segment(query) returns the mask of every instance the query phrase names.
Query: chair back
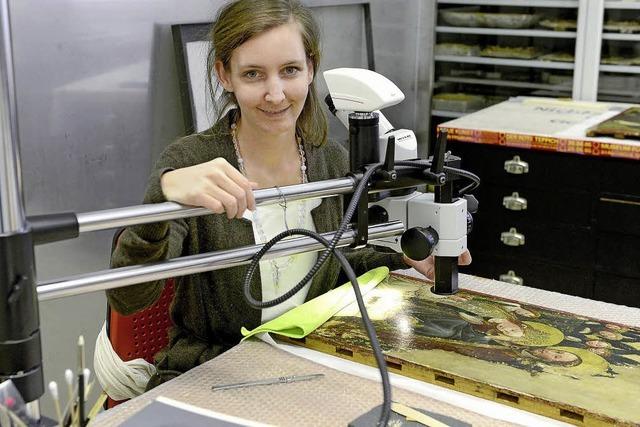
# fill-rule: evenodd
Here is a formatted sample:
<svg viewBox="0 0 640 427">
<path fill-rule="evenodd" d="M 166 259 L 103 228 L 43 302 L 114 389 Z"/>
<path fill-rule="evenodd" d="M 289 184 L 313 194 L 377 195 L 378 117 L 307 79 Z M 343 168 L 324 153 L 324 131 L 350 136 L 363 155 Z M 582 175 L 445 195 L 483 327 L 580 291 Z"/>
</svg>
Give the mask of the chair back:
<svg viewBox="0 0 640 427">
<path fill-rule="evenodd" d="M 146 309 L 128 316 L 122 315 L 114 310 L 108 308 L 107 319 L 107 330 L 108 336 L 114 350 L 123 361 L 141 358 L 152 364 L 155 354 L 168 345 L 168 330 L 172 324 L 169 313 L 169 307 L 174 295 L 174 279 L 167 279 L 162 294 L 155 304 Z M 109 398 L 107 402 L 108 409 L 124 401 L 114 401 Z"/>
</svg>

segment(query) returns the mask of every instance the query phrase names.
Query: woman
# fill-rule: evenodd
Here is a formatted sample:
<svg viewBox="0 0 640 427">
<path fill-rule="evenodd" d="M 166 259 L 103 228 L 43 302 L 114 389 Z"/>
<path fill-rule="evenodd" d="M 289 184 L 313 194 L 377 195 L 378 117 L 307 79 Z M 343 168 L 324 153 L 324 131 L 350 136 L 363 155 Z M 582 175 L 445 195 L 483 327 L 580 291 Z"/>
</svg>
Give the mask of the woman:
<svg viewBox="0 0 640 427">
<path fill-rule="evenodd" d="M 112 267 L 118 267 L 231 248 L 265 241 L 286 228 L 308 228 L 321 233 L 336 230 L 341 221 L 342 203 L 339 198 L 288 203 L 284 208 L 278 205 L 256 209 L 252 190 L 342 177 L 349 171 L 346 150 L 334 142 L 327 141 L 327 125 L 314 85 L 320 56 L 318 27 L 309 10 L 294 0 L 239 0 L 226 4 L 219 13 L 211 33 L 212 44 L 216 49 L 209 54 L 208 68 L 215 73 L 224 91 L 220 108 L 234 106 L 212 128 L 202 133 L 188 136 L 168 146 L 159 159 L 149 180 L 144 203 L 158 203 L 170 200 L 189 205 L 203 206 L 218 214 L 131 227 L 122 234 L 112 257 Z M 329 258 L 310 283 L 290 300 L 271 309 L 259 311 L 250 307 L 243 297 L 242 280 L 247 266 L 236 267 L 178 278 L 171 314 L 174 325 L 168 347 L 156 356 L 158 372 L 148 383 L 150 388 L 216 356 L 239 342 L 241 326 L 251 329 L 296 305 L 322 294 L 341 283 L 339 263 Z M 311 253 L 260 262 L 260 276 L 253 276 L 252 293 L 258 299 L 268 300 L 289 290 L 310 270 L 318 255 Z M 128 314 L 149 307 L 160 295 L 164 282 L 157 281 L 108 291 L 109 304 L 118 312 Z M 433 263 L 405 260 L 401 254 L 378 253 L 369 248 L 346 254 L 358 275 L 381 264 L 397 270 L 412 265 L 426 273 Z"/>
</svg>

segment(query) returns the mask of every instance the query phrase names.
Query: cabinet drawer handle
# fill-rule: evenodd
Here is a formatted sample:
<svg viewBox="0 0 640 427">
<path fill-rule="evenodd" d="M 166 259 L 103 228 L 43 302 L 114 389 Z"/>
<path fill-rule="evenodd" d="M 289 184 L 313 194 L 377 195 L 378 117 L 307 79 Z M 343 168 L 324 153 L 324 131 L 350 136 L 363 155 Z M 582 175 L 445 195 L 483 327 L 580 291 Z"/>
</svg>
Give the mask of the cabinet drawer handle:
<svg viewBox="0 0 640 427">
<path fill-rule="evenodd" d="M 518 193 L 514 192 L 511 196 L 505 196 L 503 199 L 503 205 L 506 209 L 514 211 L 527 210 L 527 199 L 520 197 Z"/>
<path fill-rule="evenodd" d="M 500 281 L 508 283 L 515 285 L 523 285 L 524 281 L 522 277 L 516 275 L 516 274 L 513 270 L 509 270 L 508 273 L 500 275 L 499 278 Z"/>
<path fill-rule="evenodd" d="M 509 231 L 501 233 L 500 239 L 505 245 L 510 246 L 521 246 L 525 244 L 525 236 L 521 233 L 517 232 L 516 228 L 512 227 Z"/>
<path fill-rule="evenodd" d="M 525 161 L 521 160 L 519 156 L 516 155 L 510 160 L 505 161 L 504 168 L 507 173 L 514 174 L 525 174 L 529 172 L 529 164 Z"/>
</svg>

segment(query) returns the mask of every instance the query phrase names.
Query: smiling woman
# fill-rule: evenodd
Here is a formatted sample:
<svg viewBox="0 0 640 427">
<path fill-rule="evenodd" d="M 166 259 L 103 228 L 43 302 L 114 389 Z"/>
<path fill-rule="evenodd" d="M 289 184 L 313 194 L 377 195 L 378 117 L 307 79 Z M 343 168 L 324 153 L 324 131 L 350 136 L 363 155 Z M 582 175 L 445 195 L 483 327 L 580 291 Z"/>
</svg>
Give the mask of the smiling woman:
<svg viewBox="0 0 640 427">
<path fill-rule="evenodd" d="M 144 203 L 172 201 L 207 208 L 219 214 L 130 227 L 123 232 L 112 255 L 112 267 L 120 267 L 262 243 L 288 228 L 303 228 L 321 233 L 335 231 L 340 226 L 343 210 L 341 198 L 330 198 L 319 201 L 299 201 L 278 205 L 256 207 L 252 190 L 343 177 L 348 173 L 348 158 L 345 148 L 327 138 L 327 121 L 318 101 L 314 83 L 320 58 L 318 27 L 309 10 L 295 0 L 236 0 L 228 3 L 220 10 L 211 32 L 212 50 L 208 57 L 208 72 L 221 84 L 223 95 L 216 123 L 212 128 L 183 138 L 169 145 L 161 155 L 148 182 Z M 254 309 L 244 299 L 242 281 L 247 267 L 241 266 L 177 278 L 171 312 L 174 325 L 168 346 L 156 356 L 157 373 L 148 382 L 150 388 L 216 356 L 239 342 L 241 327 L 251 329 L 343 283 L 338 262 L 330 257 L 307 284 L 291 298 L 276 306 L 261 310 Z M 251 293 L 257 300 L 271 300 L 287 292 L 306 276 L 318 258 L 315 252 L 260 261 L 260 273 L 251 280 Z M 156 281 L 107 291 L 111 307 L 124 315 L 150 307 L 161 294 L 164 282 Z M 402 254 L 376 252 L 372 247 L 344 252 L 358 276 L 380 265 L 392 269 L 407 268 Z"/>
</svg>

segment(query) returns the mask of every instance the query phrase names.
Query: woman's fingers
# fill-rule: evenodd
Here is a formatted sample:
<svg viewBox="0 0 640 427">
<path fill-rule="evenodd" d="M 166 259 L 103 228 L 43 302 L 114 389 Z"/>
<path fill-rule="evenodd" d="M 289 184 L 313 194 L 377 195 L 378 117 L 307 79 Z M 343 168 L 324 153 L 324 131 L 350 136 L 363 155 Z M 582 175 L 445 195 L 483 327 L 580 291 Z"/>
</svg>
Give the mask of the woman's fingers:
<svg viewBox="0 0 640 427">
<path fill-rule="evenodd" d="M 221 202 L 217 199 L 205 193 L 200 193 L 197 197 L 195 205 L 204 207 L 210 210 L 215 213 L 224 213 L 225 208 Z"/>
<path fill-rule="evenodd" d="M 221 165 L 223 174 L 219 177 L 220 181 L 215 183 L 238 200 L 238 210 L 235 216 L 240 218 L 246 209 L 255 210 L 255 199 L 253 193 L 253 189 L 257 187 L 257 183 L 250 181 L 236 169 L 228 163 L 226 161 L 225 164 Z"/>
<path fill-rule="evenodd" d="M 435 270 L 435 259 L 433 255 L 431 255 L 423 260 L 419 261 L 411 259 L 405 256 L 404 259 L 406 264 L 412 267 L 427 278 L 433 281 Z M 470 252 L 466 249 L 458 258 L 458 264 L 463 266 L 471 264 L 472 258 Z"/>
<path fill-rule="evenodd" d="M 459 256 L 458 260 L 458 264 L 464 266 L 471 264 L 472 260 L 472 257 L 469 250 L 467 249 Z"/>
<path fill-rule="evenodd" d="M 247 193 L 251 188 L 248 181 L 242 182 L 233 181 L 228 175 L 222 173 L 211 182 L 210 194 L 222 202 L 229 218 L 241 218 L 243 213 L 247 209 L 249 202 Z"/>
<path fill-rule="evenodd" d="M 253 189 L 257 187 L 256 183 L 250 181 L 224 159 L 218 158 L 208 162 L 167 172 L 161 177 L 161 186 L 166 198 L 183 204 L 206 207 L 216 214 L 226 212 L 228 218 L 240 218 L 247 208 L 254 210 L 256 205 L 253 193 Z"/>
</svg>

